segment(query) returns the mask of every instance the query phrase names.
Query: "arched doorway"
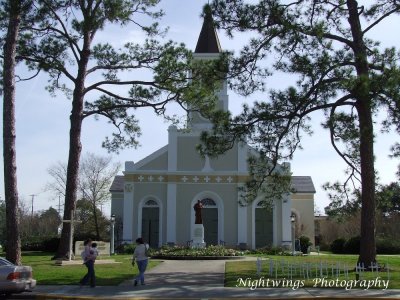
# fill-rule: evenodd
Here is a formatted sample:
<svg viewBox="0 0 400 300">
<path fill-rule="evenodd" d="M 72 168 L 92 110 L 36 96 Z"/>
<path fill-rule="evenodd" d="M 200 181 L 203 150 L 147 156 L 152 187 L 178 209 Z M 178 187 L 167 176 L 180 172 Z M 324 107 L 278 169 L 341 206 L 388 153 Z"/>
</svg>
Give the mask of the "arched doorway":
<svg viewBox="0 0 400 300">
<path fill-rule="evenodd" d="M 159 215 L 160 209 L 158 203 L 152 199 L 148 199 L 144 204 L 142 208 L 142 222 L 141 235 L 144 240 L 153 248 L 158 248 L 159 244 Z"/>
<path fill-rule="evenodd" d="M 204 240 L 207 246 L 210 245 L 218 245 L 218 208 L 216 203 L 213 199 L 209 198 L 205 198 L 201 200 L 203 206 L 202 213 L 202 217 L 204 229 Z"/>
<path fill-rule="evenodd" d="M 257 205 L 255 209 L 255 221 L 254 219 L 255 225 L 255 248 L 261 248 L 267 246 L 273 246 L 273 213 L 272 209 L 266 209 L 263 204 L 261 200 Z"/>
</svg>

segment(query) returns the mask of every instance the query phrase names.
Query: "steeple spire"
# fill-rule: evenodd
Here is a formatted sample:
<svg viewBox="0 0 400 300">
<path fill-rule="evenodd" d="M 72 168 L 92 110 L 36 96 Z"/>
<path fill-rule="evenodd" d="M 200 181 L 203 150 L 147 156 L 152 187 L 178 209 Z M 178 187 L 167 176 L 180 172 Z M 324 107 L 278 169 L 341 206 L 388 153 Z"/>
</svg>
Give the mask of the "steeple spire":
<svg viewBox="0 0 400 300">
<path fill-rule="evenodd" d="M 220 44 L 217 33 L 214 27 L 210 4 L 206 4 L 204 8 L 204 20 L 197 44 L 195 49 L 195 53 L 220 53 L 222 52 Z"/>
</svg>

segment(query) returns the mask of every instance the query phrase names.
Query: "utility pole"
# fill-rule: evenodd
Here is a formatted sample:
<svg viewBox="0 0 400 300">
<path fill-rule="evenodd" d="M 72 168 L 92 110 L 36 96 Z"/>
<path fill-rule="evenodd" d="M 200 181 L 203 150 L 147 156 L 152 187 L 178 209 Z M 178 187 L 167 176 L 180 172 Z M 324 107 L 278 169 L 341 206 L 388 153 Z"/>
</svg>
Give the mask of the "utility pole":
<svg viewBox="0 0 400 300">
<path fill-rule="evenodd" d="M 31 220 L 33 220 L 33 207 L 34 197 L 38 195 L 32 194 L 30 195 L 28 195 L 32 197 L 31 202 Z"/>
<path fill-rule="evenodd" d="M 61 198 L 60 200 L 61 196 L 62 195 L 58 195 L 58 212 L 61 217 L 61 206 L 63 206 L 61 203 Z"/>
</svg>

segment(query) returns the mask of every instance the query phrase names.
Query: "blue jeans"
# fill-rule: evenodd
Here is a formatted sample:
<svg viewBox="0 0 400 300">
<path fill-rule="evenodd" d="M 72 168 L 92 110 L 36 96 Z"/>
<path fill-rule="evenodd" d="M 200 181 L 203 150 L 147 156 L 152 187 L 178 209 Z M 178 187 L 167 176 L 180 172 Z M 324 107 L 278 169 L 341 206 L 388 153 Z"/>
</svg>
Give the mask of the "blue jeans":
<svg viewBox="0 0 400 300">
<path fill-rule="evenodd" d="M 85 264 L 88 270 L 86 275 L 80 280 L 80 284 L 83 285 L 87 284 L 88 282 L 89 281 L 90 281 L 90 285 L 91 287 L 95 287 L 96 283 L 95 282 L 95 278 L 94 261 L 92 260 L 88 260 Z"/>
<path fill-rule="evenodd" d="M 135 278 L 136 281 L 140 281 L 142 285 L 143 283 L 144 285 L 144 274 L 147 267 L 148 261 L 148 259 L 146 259 L 144 260 L 138 261 L 136 262 L 138 267 L 139 273 Z"/>
</svg>

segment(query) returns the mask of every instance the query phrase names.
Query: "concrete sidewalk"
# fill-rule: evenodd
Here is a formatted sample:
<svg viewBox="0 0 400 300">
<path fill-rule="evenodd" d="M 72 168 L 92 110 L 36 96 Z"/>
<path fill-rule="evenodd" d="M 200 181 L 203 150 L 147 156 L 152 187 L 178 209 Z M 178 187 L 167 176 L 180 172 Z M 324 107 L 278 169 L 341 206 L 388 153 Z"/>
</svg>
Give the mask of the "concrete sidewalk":
<svg viewBox="0 0 400 300">
<path fill-rule="evenodd" d="M 246 288 L 227 288 L 223 286 L 225 264 L 225 260 L 194 260 L 190 261 L 176 260 L 167 260 L 145 273 L 146 285 L 133 286 L 133 279 L 125 282 L 118 286 L 100 286 L 95 288 L 74 286 L 38 286 L 32 294 L 37 299 L 129 299 L 170 298 L 189 298 L 196 299 L 219 298 L 263 298 L 268 299 L 281 298 L 323 298 L 327 299 L 338 298 L 352 299 L 366 296 L 366 299 L 387 298 L 400 299 L 400 290 L 366 290 L 354 289 L 346 291 L 345 289 L 307 288 L 300 288 L 296 290 L 289 288 L 261 288 L 253 290 Z"/>
</svg>

